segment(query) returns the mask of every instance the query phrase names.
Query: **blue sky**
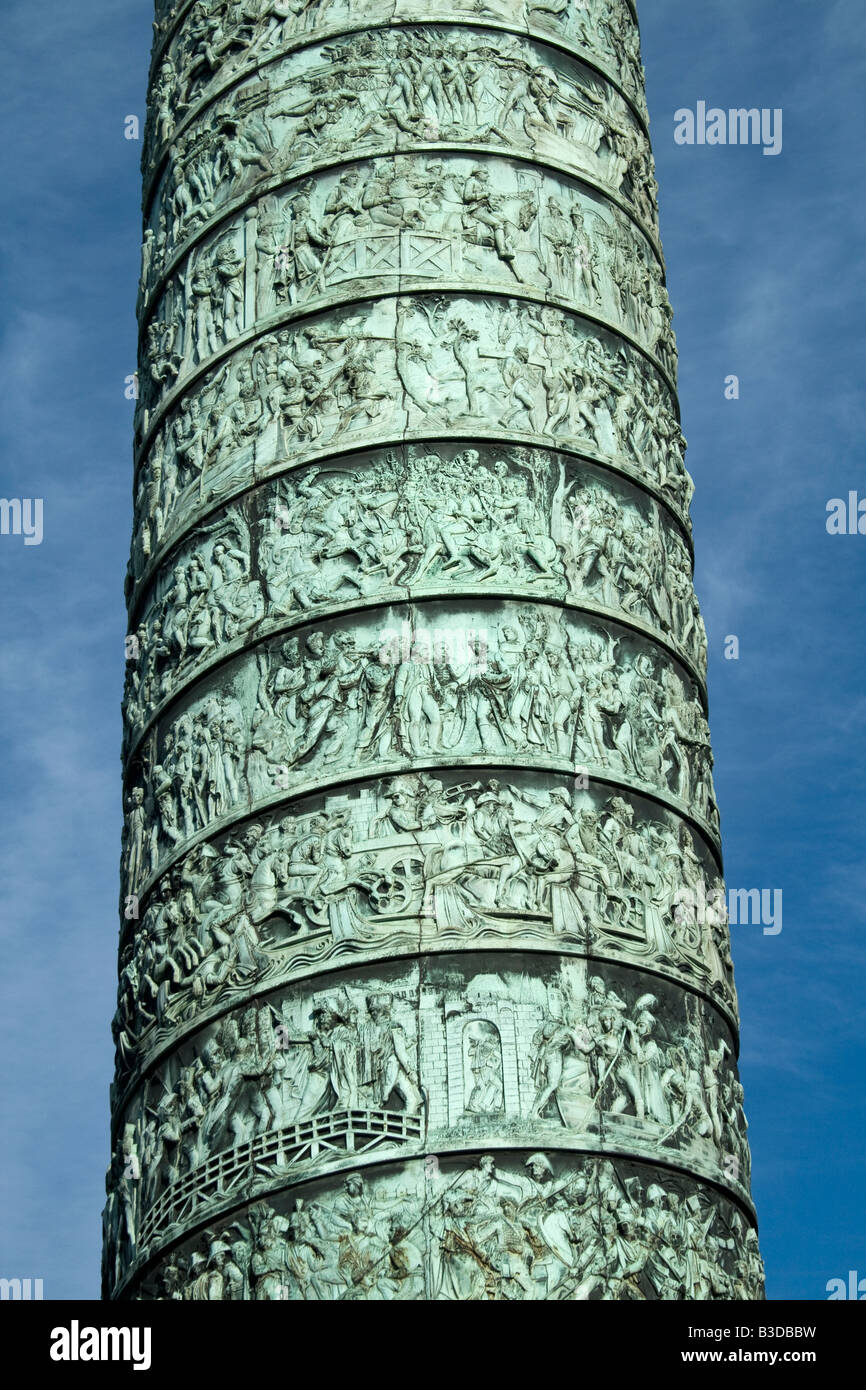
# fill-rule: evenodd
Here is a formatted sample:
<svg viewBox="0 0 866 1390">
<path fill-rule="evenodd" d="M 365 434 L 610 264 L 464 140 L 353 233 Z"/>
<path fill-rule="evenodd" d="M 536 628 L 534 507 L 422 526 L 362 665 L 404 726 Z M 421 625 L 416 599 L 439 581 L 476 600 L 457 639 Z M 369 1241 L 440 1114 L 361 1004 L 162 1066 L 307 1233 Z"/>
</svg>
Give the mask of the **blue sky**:
<svg viewBox="0 0 866 1390">
<path fill-rule="evenodd" d="M 776 937 L 748 925 L 732 929 L 743 1023 L 742 1069 L 770 1298 L 822 1299 L 827 1281 L 855 1268 L 866 1277 L 866 1205 L 863 1201 L 866 876 L 864 790 L 866 536 L 828 536 L 825 504 L 857 488 L 864 499 L 863 196 L 866 7 L 856 0 L 644 0 L 640 8 L 664 242 L 681 359 L 680 396 L 693 476 L 698 588 L 709 632 L 711 718 L 729 887 L 782 889 L 784 928 Z M 0 30 L 0 182 L 6 194 L 5 235 L 0 242 L 0 496 L 44 498 L 44 543 L 25 548 L 20 537 L 0 537 L 0 855 L 3 971 L 0 986 L 0 1275 L 44 1278 L 46 1297 L 97 1297 L 112 1050 L 109 1025 L 114 1003 L 124 617 L 122 592 L 131 523 L 131 403 L 124 399 L 124 376 L 135 367 L 134 307 L 139 255 L 140 145 L 123 139 L 124 116 L 142 113 L 151 31 L 150 0 L 4 1 Z M 757 148 L 676 146 L 673 112 L 702 100 L 711 106 L 783 108 L 783 153 L 770 159 Z M 740 660 L 722 658 L 727 634 L 740 637 Z M 724 378 L 739 375 L 740 400 L 724 400 Z"/>
</svg>

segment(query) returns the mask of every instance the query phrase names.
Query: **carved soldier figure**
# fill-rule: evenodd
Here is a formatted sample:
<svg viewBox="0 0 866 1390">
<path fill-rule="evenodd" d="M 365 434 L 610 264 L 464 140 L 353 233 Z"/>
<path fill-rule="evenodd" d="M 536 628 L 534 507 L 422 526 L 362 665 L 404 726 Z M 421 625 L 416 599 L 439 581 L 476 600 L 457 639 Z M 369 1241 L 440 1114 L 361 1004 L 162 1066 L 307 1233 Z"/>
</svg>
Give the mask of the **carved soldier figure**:
<svg viewBox="0 0 866 1390">
<path fill-rule="evenodd" d="M 367 997 L 368 1022 L 362 1028 L 362 1045 L 364 1060 L 364 1084 L 371 1087 L 377 1104 L 385 1107 L 395 1094 L 401 1098 L 406 1114 L 414 1114 L 421 1108 L 422 1098 L 404 1029 L 391 1018 L 392 1000 L 386 993 Z"/>
</svg>

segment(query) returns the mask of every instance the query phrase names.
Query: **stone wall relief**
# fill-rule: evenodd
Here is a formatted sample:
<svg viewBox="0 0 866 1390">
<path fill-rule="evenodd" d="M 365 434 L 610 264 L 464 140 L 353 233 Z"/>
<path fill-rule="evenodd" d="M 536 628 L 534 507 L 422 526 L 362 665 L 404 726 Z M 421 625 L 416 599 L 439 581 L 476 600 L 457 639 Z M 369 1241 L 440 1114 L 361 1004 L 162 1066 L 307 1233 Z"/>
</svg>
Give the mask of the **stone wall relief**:
<svg viewBox="0 0 866 1390">
<path fill-rule="evenodd" d="M 651 1158 L 664 1148 L 688 1165 L 745 1189 L 749 1174 L 741 1096 L 728 1033 L 704 1006 L 661 981 L 651 995 L 627 972 L 592 968 L 584 961 L 546 962 L 531 972 L 500 956 L 494 973 L 481 958 L 386 969 L 301 991 L 297 988 L 243 1009 L 184 1043 L 148 1080 L 127 1108 L 118 1143 L 121 1155 L 134 1155 L 131 1227 L 135 1245 L 145 1248 L 249 1182 L 250 1165 L 271 1181 L 381 1150 L 499 1141 L 622 1147 Z"/>
<path fill-rule="evenodd" d="M 687 512 L 691 489 L 673 393 L 676 353 L 656 236 L 656 197 L 634 8 L 624 0 L 485 0 L 431 17 L 413 0 L 159 0 L 144 155 L 147 221 L 142 252 L 136 525 L 126 591 L 138 625 L 125 702 L 127 781 L 112 1151 L 104 1216 L 106 1292 L 178 1300 L 538 1300 L 762 1298 L 762 1271 L 748 1194 L 749 1156 L 736 1061 L 736 1009 L 702 683 L 707 643 L 691 583 Z M 572 41 L 600 61 L 602 72 L 562 51 Z M 529 295 L 568 301 L 599 327 Z"/>
<path fill-rule="evenodd" d="M 719 1024 L 714 1011 L 667 983 L 635 982 L 633 973 L 595 965 L 577 957 L 528 969 L 521 959 L 499 956 L 495 962 L 477 957 L 451 964 L 439 958 L 424 965 L 420 1001 L 420 1071 L 427 1107 L 428 1137 L 435 1144 L 470 1140 L 491 1126 L 499 1137 L 538 1134 L 547 1129 L 599 1136 L 605 1146 L 687 1150 L 694 1161 L 724 1165 L 724 1156 L 730 1156 L 728 1177 L 748 1179 L 745 1128 L 729 1030 Z"/>
<path fill-rule="evenodd" d="M 322 1182 L 246 1208 L 239 1219 L 178 1248 L 146 1279 L 139 1297 L 178 1300 L 343 1301 L 348 1300 L 529 1301 L 762 1300 L 763 1269 L 754 1228 L 734 1204 L 666 1171 L 602 1159 L 579 1159 L 539 1152 L 485 1154 L 474 1160 L 441 1158 L 435 1166 L 409 1162 L 384 1172 Z"/>
<path fill-rule="evenodd" d="M 496 153 L 511 150 L 589 178 L 625 200 L 648 228 L 656 231 L 656 185 L 648 140 L 621 95 L 595 73 L 548 47 L 501 33 L 427 27 L 362 32 L 295 53 L 233 89 L 176 138 L 148 215 L 158 260 L 163 260 L 232 199 L 254 192 L 263 180 L 300 174 L 316 164 L 367 151 L 450 143 L 484 146 Z"/>
<path fill-rule="evenodd" d="M 621 958 L 671 975 L 707 993 L 737 1017 L 722 881 L 705 847 L 683 821 L 618 796 L 517 775 L 508 785 L 496 778 L 462 781 L 420 773 L 396 776 L 351 794 L 318 799 L 307 811 L 275 812 L 188 851 L 154 885 L 142 906 L 142 916 L 122 946 L 115 1032 L 118 1080 L 126 1079 L 152 1047 L 205 1012 L 255 988 L 364 954 L 443 948 L 461 951 L 474 942 L 532 950 L 551 946 Z M 484 1037 L 465 1044 L 477 1059 L 479 1076 L 493 1060 Z"/>
<path fill-rule="evenodd" d="M 665 520 L 661 508 L 640 495 L 538 450 L 476 450 L 425 452 L 418 448 L 375 456 L 360 470 L 348 461 L 281 479 L 199 528 L 163 568 L 136 623 L 137 656 L 128 665 L 125 715 L 128 734 L 134 734 L 162 700 L 195 676 L 201 665 L 234 640 L 249 639 L 263 626 L 361 599 L 488 588 L 595 604 L 649 624 L 681 649 L 702 676 L 706 660 L 706 634 L 691 582 L 691 558 L 680 533 Z"/>
<path fill-rule="evenodd" d="M 195 248 L 184 264 L 183 272 L 169 280 L 155 312 L 148 321 L 141 354 L 140 377 L 143 382 L 150 382 L 150 394 L 170 388 L 190 375 L 196 367 L 240 334 L 244 330 L 247 298 L 246 282 L 249 264 L 243 222 L 240 226 L 230 225 L 208 241 Z M 147 288 L 143 282 L 140 303 L 147 303 Z M 151 244 L 146 238 L 144 257 L 149 261 Z"/>
<path fill-rule="evenodd" d="M 276 57 L 283 46 L 324 29 L 346 25 L 386 23 L 390 20 L 430 20 L 430 8 L 419 0 L 398 0 L 396 4 L 373 0 L 268 0 L 263 5 L 244 0 L 224 0 L 206 5 L 200 1 L 190 9 L 184 23 L 161 53 L 152 75 L 150 105 L 153 115 L 145 150 L 148 161 L 173 136 L 177 122 L 199 101 L 214 97 L 218 89 L 250 68 Z M 450 0 L 442 19 L 468 14 L 476 24 L 487 19 L 550 32 L 584 50 L 614 74 L 646 117 L 638 30 L 630 9 L 622 0 L 597 0 L 596 5 L 569 4 L 567 0 L 486 0 L 481 6 Z M 460 88 L 460 79 L 446 72 L 442 89 Z M 156 41 L 169 29 L 172 19 L 155 24 Z"/>
<path fill-rule="evenodd" d="M 617 462 L 652 485 L 679 514 L 686 514 L 693 486 L 683 464 L 685 444 L 669 391 L 644 358 L 601 329 L 593 334 L 571 316 L 554 309 L 506 300 L 430 295 L 379 302 L 335 311 L 261 338 L 204 374 L 159 423 L 136 481 L 136 514 L 153 516 L 139 542 L 144 559 L 173 528 L 174 514 L 203 505 L 287 460 L 362 441 L 365 436 L 402 436 L 407 430 L 483 432 L 491 423 L 534 442 L 539 436 Z M 139 435 L 149 427 L 153 411 L 140 402 Z"/>
<path fill-rule="evenodd" d="M 487 157 L 481 162 L 459 157 L 400 156 L 351 165 L 341 173 L 330 172 L 262 199 L 197 246 L 174 272 L 148 329 L 146 343 L 152 381 L 185 374 L 251 324 L 329 293 L 346 296 L 362 290 L 393 291 L 402 282 L 502 282 L 506 289 L 519 286 L 568 301 L 628 329 L 676 375 L 676 351 L 669 303 L 656 253 L 620 209 L 544 172 Z M 154 230 L 146 231 L 141 303 L 148 304 L 160 264 L 154 259 Z M 169 322 L 183 325 L 166 366 L 165 324 Z"/>
<path fill-rule="evenodd" d="M 188 837 L 281 792 L 302 791 L 311 780 L 328 779 L 337 765 L 354 767 L 501 757 L 507 763 L 542 759 L 653 789 L 676 799 L 711 826 L 718 822 L 712 782 L 712 755 L 704 713 L 694 681 L 644 639 L 561 612 L 514 604 L 455 612 L 432 602 L 422 608 L 364 612 L 349 628 L 333 622 L 270 641 L 232 660 L 183 697 L 140 748 L 130 784 L 147 787 L 155 837 L 151 852 L 151 870 Z"/>
</svg>

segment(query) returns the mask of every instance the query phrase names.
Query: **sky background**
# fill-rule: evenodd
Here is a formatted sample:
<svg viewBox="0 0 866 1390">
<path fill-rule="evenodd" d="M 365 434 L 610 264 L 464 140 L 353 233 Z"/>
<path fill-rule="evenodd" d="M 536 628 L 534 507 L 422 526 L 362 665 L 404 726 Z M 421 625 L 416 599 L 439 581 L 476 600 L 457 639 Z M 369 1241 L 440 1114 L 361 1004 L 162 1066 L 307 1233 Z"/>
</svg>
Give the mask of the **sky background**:
<svg viewBox="0 0 866 1390">
<path fill-rule="evenodd" d="M 866 932 L 864 611 L 866 536 L 828 536 L 826 502 L 856 489 L 864 499 L 864 152 L 866 6 L 858 0 L 646 0 L 639 6 L 666 259 L 680 352 L 680 397 L 695 491 L 696 583 L 710 638 L 710 713 L 729 887 L 783 890 L 782 934 L 746 925 L 731 929 L 743 1025 L 741 1064 L 753 1157 L 753 1185 L 771 1299 L 825 1299 L 827 1280 L 866 1270 L 866 1204 L 863 1200 Z M 135 302 L 140 246 L 140 144 L 124 140 L 124 117 L 143 113 L 153 11 L 148 0 L 4 0 L 0 20 L 0 185 L 6 193 L 0 255 L 0 496 L 44 498 L 44 543 L 26 548 L 21 537 L 0 536 L 0 975 L 0 1277 L 43 1277 L 46 1298 L 98 1298 L 116 967 L 125 570 L 131 522 L 131 403 L 124 398 L 124 377 L 135 369 Z M 673 140 L 675 110 L 707 106 L 783 108 L 783 152 L 773 159 L 754 147 L 678 147 Z M 740 400 L 724 400 L 725 376 L 740 377 Z M 739 637 L 740 661 L 724 660 L 725 637 Z"/>
</svg>

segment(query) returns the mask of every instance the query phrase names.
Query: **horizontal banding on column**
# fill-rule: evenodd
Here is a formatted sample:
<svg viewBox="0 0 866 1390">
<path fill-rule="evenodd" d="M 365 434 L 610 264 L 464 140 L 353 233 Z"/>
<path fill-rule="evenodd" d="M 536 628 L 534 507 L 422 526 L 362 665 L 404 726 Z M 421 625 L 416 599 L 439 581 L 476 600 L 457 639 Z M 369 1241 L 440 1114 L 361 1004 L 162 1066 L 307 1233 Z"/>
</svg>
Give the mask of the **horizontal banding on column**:
<svg viewBox="0 0 866 1390">
<path fill-rule="evenodd" d="M 341 761 L 354 770 L 379 763 L 390 768 L 422 759 L 449 762 L 500 757 L 519 766 L 535 756 L 560 769 L 563 763 L 583 763 L 692 805 L 698 819 L 715 821 L 705 716 L 698 690 L 678 662 L 616 622 L 602 627 L 557 607 L 529 607 L 480 599 L 455 611 L 453 603 L 398 604 L 353 614 L 349 621 L 314 622 L 288 639 L 256 643 L 179 697 L 128 768 L 130 784 L 150 786 L 151 805 L 160 805 L 160 788 L 166 787 L 160 816 L 165 844 L 180 841 L 226 812 L 314 782 Z M 216 791 L 208 790 L 211 739 L 227 739 Z"/>
<path fill-rule="evenodd" d="M 198 1187 L 219 1197 L 231 1186 L 248 1182 L 250 1163 L 274 1168 L 277 1181 L 325 1170 L 342 1157 L 336 1136 L 368 1137 L 368 1149 L 399 1141 L 411 1150 L 517 1145 L 602 1151 L 628 1144 L 636 1158 L 666 1157 L 746 1195 L 724 1164 L 724 1155 L 740 1152 L 743 1127 L 731 1035 L 712 1007 L 658 977 L 648 994 L 639 972 L 567 956 L 532 957 L 500 952 L 492 975 L 490 953 L 384 962 L 285 987 L 251 1009 L 245 1005 L 188 1039 L 125 1105 L 121 1123 L 141 1132 L 141 1236 L 172 1220 Z M 682 1114 L 681 1101 L 692 1057 L 706 1057 L 715 1092 L 702 1108 Z M 206 1139 L 169 1147 L 165 1136 L 177 1125 L 182 1134 L 195 1080 L 212 1078 L 196 1120 Z M 340 1069 L 322 1077 L 318 1053 L 328 1054 L 339 1032 Z M 378 1046 L 364 1066 L 361 1053 L 376 1037 Z M 724 1113 L 718 1103 L 729 1089 L 734 1099 Z"/>
<path fill-rule="evenodd" d="M 761 1282 L 753 1204 L 664 1163 L 642 1162 L 621 1154 L 583 1155 L 495 1147 L 492 1153 L 431 1153 L 413 1160 L 367 1160 L 359 1182 L 350 1183 L 342 1174 L 301 1182 L 268 1195 L 257 1208 L 237 1198 L 223 1202 L 216 1226 L 216 1247 L 229 1260 L 215 1265 L 200 1225 L 191 1220 L 186 1232 L 139 1264 L 115 1292 L 124 1298 L 135 1282 L 144 1299 L 189 1297 L 185 1290 L 218 1277 L 223 1297 L 264 1300 L 357 1298 L 359 1289 L 373 1298 L 406 1297 L 406 1278 L 413 1280 L 411 1296 L 426 1299 L 588 1299 L 608 1297 L 610 1271 L 620 1268 L 624 1235 L 646 1244 L 646 1259 L 633 1260 L 652 1297 L 670 1299 L 759 1298 Z M 521 1282 L 519 1262 L 495 1268 L 480 1254 L 477 1263 L 459 1259 L 477 1229 L 479 1241 L 497 1215 L 524 1232 L 526 1268 L 542 1272 Z M 259 1246 L 273 1256 L 257 1261 L 257 1273 L 244 1273 L 234 1261 L 236 1251 L 246 1271 L 239 1235 L 253 1228 Z M 711 1279 L 707 1262 L 681 1258 L 683 1249 L 705 1253 L 710 1246 L 722 1252 Z M 540 1219 L 560 1195 L 570 1218 L 546 1228 Z M 351 1273 L 342 1272 L 339 1258 L 327 1260 L 323 1251 L 344 1249 L 347 1238 L 352 1244 Z M 387 1233 L 371 1240 L 370 1229 Z M 633 1258 L 641 1245 L 628 1244 Z M 513 1255 L 522 1249 L 512 1240 Z"/>
<path fill-rule="evenodd" d="M 419 158 L 435 163 L 439 160 L 464 158 L 483 164 L 499 161 L 559 181 L 566 187 L 572 187 L 624 219 L 640 242 L 646 244 L 663 273 L 664 261 L 657 233 L 643 224 L 623 196 L 597 181 L 585 171 L 576 172 L 551 158 L 530 156 L 520 150 L 482 144 L 460 145 L 441 139 L 414 144 L 408 143 L 369 148 L 359 157 L 348 151 L 341 151 L 332 159 L 311 161 L 290 174 L 280 173 L 259 181 L 254 188 L 229 199 L 216 210 L 206 204 L 195 210 L 190 226 L 183 228 L 180 240 L 173 240 L 169 250 L 164 231 L 159 233 L 152 225 L 146 227 L 141 268 L 148 278 L 153 265 L 159 266 L 161 276 L 180 261 L 206 237 L 216 234 L 233 218 L 242 214 L 253 216 L 259 206 L 294 188 L 315 187 L 319 181 L 347 172 L 357 166 L 382 165 L 390 161 Z"/>
<path fill-rule="evenodd" d="M 172 142 L 213 105 L 232 96 L 234 89 L 253 78 L 267 73 L 269 68 L 293 56 L 303 56 L 306 49 L 345 39 L 349 43 L 359 35 L 388 33 L 400 35 L 407 28 L 433 34 L 450 33 L 499 32 L 518 41 L 533 41 L 577 61 L 616 90 L 623 98 L 643 132 L 648 134 L 648 117 L 640 83 L 630 87 L 600 51 L 593 51 L 591 44 L 570 45 L 555 32 L 538 25 L 517 30 L 491 16 L 480 20 L 476 11 L 473 15 L 446 14 L 433 18 L 423 12 L 396 25 L 377 25 L 364 0 L 364 13 L 357 23 L 322 26 L 287 40 L 251 61 L 242 60 L 208 92 L 194 93 L 188 84 L 179 121 L 173 118 L 177 103 L 171 100 L 183 75 L 172 53 L 164 53 L 158 69 L 154 68 L 148 97 L 152 116 L 148 123 L 142 160 L 146 191 L 150 192 L 153 177 Z M 197 48 L 190 78 L 205 72 L 215 46 L 205 44 Z M 445 63 L 440 70 L 446 82 L 461 82 Z M 639 67 L 636 30 L 629 61 Z M 600 26 L 588 32 L 589 38 L 603 36 L 604 30 Z M 223 42 L 222 53 L 229 51 Z"/>
<path fill-rule="evenodd" d="M 161 47 L 145 143 L 175 139 L 159 178 L 143 253 L 135 530 L 127 587 L 138 627 L 127 642 L 127 813 L 104 1287 L 107 1296 L 214 1298 L 760 1298 L 761 1274 L 748 1194 L 749 1162 L 735 1061 L 738 1028 L 703 687 L 705 639 L 692 589 L 686 472 L 635 28 L 613 0 L 568 7 L 569 30 L 609 46 L 637 92 L 638 115 L 597 63 L 575 59 L 531 9 L 467 22 L 368 10 L 356 33 L 352 0 L 343 34 L 297 33 L 314 12 L 218 3 L 185 11 L 188 26 Z M 471 1253 L 478 1219 L 491 1257 L 474 1269 Z"/>
<path fill-rule="evenodd" d="M 602 624 L 610 622 L 659 646 L 664 654 L 682 665 L 696 686 L 703 710 L 708 711 L 705 670 L 698 670 L 692 658 L 667 636 L 619 610 L 586 601 L 578 603 L 542 595 L 538 591 L 512 583 L 506 591 L 489 585 L 483 592 L 484 597 L 494 600 L 521 600 L 561 611 L 577 619 L 588 618 Z M 130 710 L 138 710 L 139 701 L 128 698 L 124 707 L 128 738 L 124 753 L 131 758 L 150 730 L 183 695 L 193 690 L 198 683 L 245 650 L 249 643 L 246 635 L 224 642 L 209 657 L 188 666 L 172 688 L 156 703 L 145 705 L 143 718 L 130 718 Z M 326 620 L 362 616 L 386 604 L 394 606 L 411 606 L 423 617 L 423 605 L 448 603 L 454 612 L 456 602 L 478 601 L 478 590 L 470 587 L 449 589 L 430 586 L 408 591 L 396 590 L 373 597 L 367 602 L 335 604 L 317 609 L 317 619 Z M 289 638 L 307 625 L 309 619 L 299 614 L 294 617 L 264 622 L 249 633 L 257 644 L 273 637 Z M 147 657 L 146 639 L 136 638 L 142 656 Z"/>
<path fill-rule="evenodd" d="M 431 437 L 420 430 L 371 450 L 321 450 L 306 462 L 282 462 L 251 483 L 241 484 L 184 515 L 179 503 L 192 500 L 196 489 L 188 484 L 178 487 L 178 469 L 172 459 L 173 471 L 164 463 L 147 478 L 147 497 L 139 496 L 136 508 L 138 526 L 133 538 L 133 551 L 130 563 L 129 610 L 133 622 L 137 616 L 144 593 L 186 540 L 190 544 L 200 532 L 222 525 L 228 509 L 248 506 L 250 499 L 269 486 L 286 490 L 287 498 L 310 474 L 327 479 L 331 472 L 354 472 L 366 462 L 393 458 L 407 469 L 420 458 L 452 461 L 456 455 L 471 450 L 487 463 L 509 460 L 514 452 L 530 460 L 552 461 L 566 472 L 570 483 L 577 476 L 600 482 L 619 496 L 630 490 L 650 508 L 657 505 L 666 525 L 673 525 L 692 562 L 693 550 L 688 519 L 679 515 L 659 490 L 622 463 L 614 465 L 585 451 L 571 450 L 558 443 L 554 450 L 536 440 L 515 446 L 514 441 L 500 430 L 478 431 L 472 440 L 452 432 Z M 139 478 L 139 489 L 143 494 L 145 478 Z"/>
<path fill-rule="evenodd" d="M 319 978 L 342 968 L 358 968 L 388 960 L 417 961 L 432 952 L 441 958 L 480 951 L 517 951 L 529 957 L 559 955 L 586 961 L 591 973 L 600 965 L 613 965 L 641 973 L 648 987 L 656 977 L 697 997 L 715 1009 L 730 1031 L 735 1058 L 739 1056 L 739 1021 L 729 962 L 714 969 L 709 957 L 697 967 L 695 951 L 690 961 L 673 947 L 664 959 L 647 954 L 641 934 L 632 927 L 581 941 L 576 934 L 550 932 L 550 915 L 501 911 L 498 924 L 491 919 L 473 933 L 435 930 L 432 917 L 420 918 L 420 929 L 412 934 L 407 915 L 387 936 L 334 944 L 326 949 L 322 934 L 280 946 L 271 967 L 244 980 L 245 1000 L 260 1003 L 292 981 L 303 982 L 308 989 L 315 989 Z M 183 986 L 178 986 L 160 1023 L 148 1024 L 118 1067 L 112 1089 L 113 1103 L 118 1114 L 157 1065 L 169 1058 L 184 1041 L 205 1026 L 215 1024 L 238 1007 L 237 993 L 230 987 L 213 987 L 194 1011 L 183 1008 Z M 133 941 L 121 944 L 121 957 L 136 946 Z M 260 939 L 263 956 L 268 954 L 269 943 Z"/>
<path fill-rule="evenodd" d="M 442 81 L 432 64 L 420 108 L 411 77 L 399 69 L 398 49 L 423 36 L 405 29 L 357 36 L 351 46 L 320 45 L 284 61 L 287 82 L 277 91 L 272 86 L 283 69 L 270 69 L 264 80 L 247 81 L 232 91 L 226 113 L 209 108 L 198 128 L 194 122 L 175 138 L 169 162 L 149 189 L 144 209 L 156 232 L 155 206 L 175 221 L 173 240 L 180 240 L 179 229 L 203 204 L 210 216 L 234 190 L 254 193 L 260 180 L 300 173 L 309 157 L 345 158 L 346 153 L 377 153 L 385 139 L 392 150 L 406 143 L 455 141 L 470 147 L 486 144 L 561 166 L 574 175 L 587 174 L 617 194 L 623 187 L 637 215 L 656 233 L 657 227 L 650 152 L 646 134 L 617 90 L 591 70 L 540 43 L 518 41 L 495 30 L 484 36 L 458 26 L 453 35 L 469 49 L 469 64 L 452 65 L 452 71 L 471 74 L 469 85 L 461 78 L 465 109 L 459 118 L 437 93 Z M 358 51 L 361 37 L 372 51 L 365 57 Z"/>
<path fill-rule="evenodd" d="M 335 612 L 360 613 L 381 604 L 445 599 L 464 606 L 486 595 L 581 609 L 612 617 L 674 649 L 703 689 L 706 642 L 691 585 L 691 558 L 679 534 L 640 490 L 618 485 L 593 469 L 577 469 L 571 460 L 534 451 L 447 448 L 402 450 L 403 458 L 383 453 L 265 484 L 202 524 L 155 574 L 158 587 L 140 591 L 133 613 L 135 650 L 128 665 L 127 729 L 139 729 L 188 682 L 261 637 Z"/>
<path fill-rule="evenodd" d="M 624 957 L 635 967 L 676 974 L 681 983 L 736 1011 L 716 845 L 669 808 L 577 769 L 570 779 L 523 768 L 426 768 L 322 791 L 215 829 L 161 866 L 158 879 L 140 886 L 139 913 L 121 937 L 121 988 L 117 1023 L 118 1077 L 129 1070 L 141 1044 L 183 1021 L 188 1027 L 207 1006 L 233 1000 L 236 989 L 317 972 L 362 955 L 464 949 L 474 942 L 490 949 L 532 948 Z M 152 1006 L 128 993 L 135 980 L 147 981 Z M 162 958 L 171 932 L 170 973 Z"/>
<path fill-rule="evenodd" d="M 222 216 L 215 226 L 202 226 L 154 277 L 156 242 L 149 241 L 144 251 L 141 308 L 143 371 L 170 321 L 182 326 L 172 343 L 173 374 L 186 374 L 233 340 L 346 299 L 439 287 L 445 292 L 509 293 L 530 300 L 560 304 L 618 332 L 656 359 L 673 390 L 677 357 L 661 261 L 654 246 L 612 200 L 592 193 L 575 180 L 500 157 L 446 153 L 433 160 L 421 169 L 407 153 L 341 164 L 312 179 L 294 180 Z"/>
</svg>

